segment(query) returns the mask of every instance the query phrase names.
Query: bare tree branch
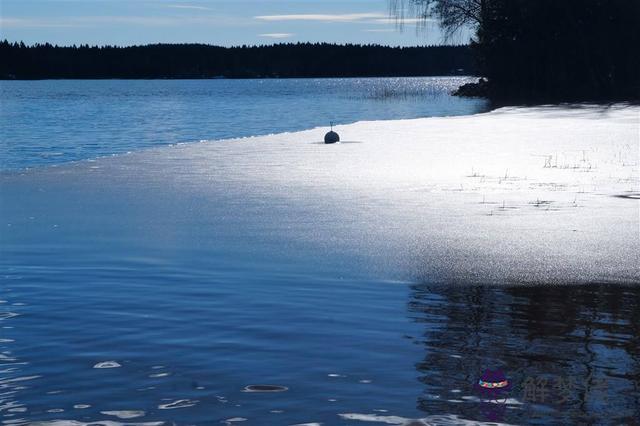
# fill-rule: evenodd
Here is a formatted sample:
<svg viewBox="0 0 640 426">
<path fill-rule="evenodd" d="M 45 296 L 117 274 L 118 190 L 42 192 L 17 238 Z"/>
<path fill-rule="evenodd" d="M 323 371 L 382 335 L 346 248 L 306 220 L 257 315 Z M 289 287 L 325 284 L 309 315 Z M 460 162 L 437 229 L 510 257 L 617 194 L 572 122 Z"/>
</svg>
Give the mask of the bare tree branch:
<svg viewBox="0 0 640 426">
<path fill-rule="evenodd" d="M 440 26 L 444 31 L 446 39 L 449 39 L 458 33 L 464 28 L 469 27 L 475 27 L 480 24 L 482 17 L 482 10 L 484 6 L 485 0 L 389 0 L 389 6 L 391 12 L 395 17 L 400 27 L 407 18 L 416 18 L 421 21 L 422 25 L 434 18 L 438 20 Z"/>
</svg>

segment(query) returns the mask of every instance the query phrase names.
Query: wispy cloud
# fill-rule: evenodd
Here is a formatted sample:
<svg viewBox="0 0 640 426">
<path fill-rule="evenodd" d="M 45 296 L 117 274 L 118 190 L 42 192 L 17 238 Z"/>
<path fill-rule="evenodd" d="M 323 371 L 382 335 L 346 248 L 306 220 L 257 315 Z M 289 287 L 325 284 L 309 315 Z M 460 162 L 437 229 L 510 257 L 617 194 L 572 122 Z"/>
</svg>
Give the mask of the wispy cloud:
<svg viewBox="0 0 640 426">
<path fill-rule="evenodd" d="M 212 10 L 212 9 L 208 7 L 195 5 L 185 4 L 169 4 L 171 5 L 167 5 L 164 7 L 176 9 L 197 10 Z"/>
<path fill-rule="evenodd" d="M 263 37 L 275 39 L 283 39 L 292 37 L 295 35 L 292 33 L 265 33 L 263 34 L 259 34 L 260 37 Z"/>
<path fill-rule="evenodd" d="M 84 16 L 82 17 L 40 18 L 22 18 L 0 17 L 0 27 L 7 28 L 78 28 L 93 27 L 99 25 L 125 25 L 162 27 L 163 26 L 179 26 L 193 24 L 219 24 L 225 20 L 215 17 L 164 17 L 142 16 Z"/>
<path fill-rule="evenodd" d="M 367 23 L 382 24 L 400 24 L 407 25 L 424 23 L 437 22 L 437 19 L 427 18 L 424 19 L 420 18 L 411 18 L 397 19 L 389 17 L 385 17 L 387 18 L 383 18 L 373 19 Z"/>
<path fill-rule="evenodd" d="M 87 26 L 91 24 L 79 25 L 77 21 L 56 19 L 47 19 L 25 18 L 20 18 L 0 17 L 0 27 L 5 28 L 59 28 L 72 27 Z"/>
<path fill-rule="evenodd" d="M 397 31 L 396 29 L 390 28 L 379 28 L 377 29 L 367 29 L 363 30 L 364 32 L 379 33 L 389 33 Z"/>
<path fill-rule="evenodd" d="M 253 16 L 256 20 L 272 22 L 293 21 L 306 21 L 326 23 L 349 23 L 372 24 L 377 25 L 381 24 L 388 25 L 414 25 L 427 22 L 436 22 L 433 19 L 407 18 L 400 20 L 394 18 L 384 13 L 373 12 L 369 13 L 328 14 L 297 14 L 275 15 L 267 15 Z"/>
<path fill-rule="evenodd" d="M 331 23 L 336 22 L 363 22 L 380 19 L 389 19 L 387 14 L 381 13 L 352 13 L 350 14 L 298 14 L 276 15 L 267 15 L 255 16 L 254 19 L 265 21 L 310 21 Z"/>
</svg>

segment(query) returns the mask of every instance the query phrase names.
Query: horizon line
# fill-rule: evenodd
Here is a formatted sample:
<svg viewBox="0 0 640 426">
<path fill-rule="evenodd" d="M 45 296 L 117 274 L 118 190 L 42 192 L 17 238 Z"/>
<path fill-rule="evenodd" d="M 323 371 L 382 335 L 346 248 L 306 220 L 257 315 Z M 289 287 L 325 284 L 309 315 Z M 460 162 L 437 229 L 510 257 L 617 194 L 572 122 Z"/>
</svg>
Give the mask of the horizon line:
<svg viewBox="0 0 640 426">
<path fill-rule="evenodd" d="M 267 43 L 225 45 L 202 42 L 152 42 L 141 44 L 95 44 L 83 43 L 63 45 L 49 42 L 40 42 L 26 43 L 22 40 L 10 41 L 6 38 L 0 39 L 0 43 L 7 43 L 11 45 L 22 44 L 27 48 L 40 47 L 48 45 L 55 48 L 91 48 L 129 48 L 155 46 L 196 46 L 215 47 L 231 49 L 238 48 L 267 47 L 285 45 L 314 45 L 347 46 L 370 47 L 407 48 L 458 47 L 465 47 L 470 46 L 470 43 L 443 44 L 407 45 L 395 45 L 375 43 L 346 43 L 311 41 L 286 41 Z"/>
</svg>

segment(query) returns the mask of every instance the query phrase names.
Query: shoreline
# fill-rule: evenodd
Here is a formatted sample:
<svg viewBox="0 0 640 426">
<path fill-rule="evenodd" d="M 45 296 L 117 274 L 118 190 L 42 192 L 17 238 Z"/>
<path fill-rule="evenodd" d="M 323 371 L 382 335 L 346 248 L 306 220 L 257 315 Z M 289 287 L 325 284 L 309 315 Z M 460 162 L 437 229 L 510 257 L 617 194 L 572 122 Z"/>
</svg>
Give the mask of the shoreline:
<svg viewBox="0 0 640 426">
<path fill-rule="evenodd" d="M 160 149 L 172 148 L 187 145 L 194 145 L 206 143 L 220 143 L 241 142 L 246 140 L 250 140 L 306 132 L 317 132 L 322 135 L 330 130 L 330 126 L 319 126 L 311 128 L 281 132 L 217 139 L 206 139 L 165 144 L 161 144 L 156 146 L 146 147 L 133 151 L 123 152 L 82 159 L 66 161 L 61 163 L 45 164 L 17 169 L 0 169 L 0 175 L 22 174 L 34 171 L 46 170 L 52 168 L 56 169 L 66 167 L 71 167 L 89 162 L 90 163 L 107 159 L 139 154 Z M 351 122 L 334 124 L 334 127 L 350 126 L 362 123 L 371 123 L 386 122 L 391 123 L 412 120 L 418 120 L 434 118 L 469 117 L 490 113 L 496 110 L 491 110 L 474 114 L 424 117 L 419 118 L 397 119 L 362 120 Z M 317 142 L 324 144 L 320 137 Z"/>
<path fill-rule="evenodd" d="M 179 80 L 82 81 L 43 81 L 32 83 L 3 83 L 2 88 L 8 99 L 2 118 L 7 125 L 6 142 L 0 155 L 4 169 L 18 169 L 35 165 L 59 163 L 168 144 L 272 134 L 288 131 L 301 131 L 333 122 L 350 123 L 360 120 L 390 119 L 474 113 L 486 109 L 486 102 L 450 97 L 449 91 L 470 79 L 466 77 L 398 79 L 227 80 L 223 81 Z M 21 109 L 26 113 L 12 119 L 12 111 Z M 37 96 L 31 104 L 26 101 L 32 95 Z M 87 94 L 91 94 L 91 101 L 86 105 Z"/>
<path fill-rule="evenodd" d="M 172 143 L 142 148 L 134 151 L 115 153 L 88 158 L 66 161 L 61 163 L 45 164 L 15 169 L 0 169 L 0 176 L 4 175 L 21 174 L 29 172 L 45 170 L 52 168 L 71 167 L 89 162 L 101 161 L 106 159 L 134 155 L 154 150 L 206 143 L 225 143 L 242 141 L 308 132 L 316 132 L 320 133 L 329 131 L 331 126 L 315 126 L 307 129 L 233 137 L 218 139 L 205 139 Z M 386 123 L 393 124 L 407 121 L 422 120 L 438 118 L 475 117 L 498 112 L 503 109 L 525 109 L 529 108 L 562 109 L 602 109 L 600 110 L 640 107 L 640 106 L 630 101 L 610 102 L 605 103 L 585 102 L 548 103 L 525 105 L 507 105 L 497 106 L 488 110 L 472 114 L 435 116 L 414 118 L 398 119 L 362 120 L 350 122 L 333 124 L 335 128 L 370 123 Z M 317 142 L 323 142 L 321 136 Z"/>
</svg>

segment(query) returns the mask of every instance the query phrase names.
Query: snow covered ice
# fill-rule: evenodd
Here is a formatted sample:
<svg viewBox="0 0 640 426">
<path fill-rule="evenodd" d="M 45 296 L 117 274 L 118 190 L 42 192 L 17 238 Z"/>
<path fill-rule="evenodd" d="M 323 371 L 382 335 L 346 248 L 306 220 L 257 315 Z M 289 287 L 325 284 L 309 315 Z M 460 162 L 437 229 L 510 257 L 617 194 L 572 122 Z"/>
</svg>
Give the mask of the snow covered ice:
<svg viewBox="0 0 640 426">
<path fill-rule="evenodd" d="M 394 279 L 431 282 L 554 283 L 607 282 L 640 282 L 640 186 L 639 181 L 640 107 L 624 105 L 604 106 L 556 106 L 528 108 L 505 108 L 473 116 L 365 122 L 335 127 L 345 142 L 326 146 L 321 141 L 328 128 L 258 137 L 171 146 L 52 168 L 36 169 L 18 174 L 3 174 L 2 181 L 47 191 L 62 190 L 69 202 L 85 203 L 91 198 L 128 195 L 136 210 L 146 210 L 150 221 L 162 220 L 162 214 L 171 216 L 174 224 L 195 217 L 208 217 L 193 241 L 214 236 L 205 225 L 236 215 L 260 242 L 275 238 L 279 244 L 301 246 L 311 255 L 328 262 L 352 255 L 361 260 L 344 266 Z M 39 194 L 34 191 L 30 203 L 38 203 Z"/>
</svg>

